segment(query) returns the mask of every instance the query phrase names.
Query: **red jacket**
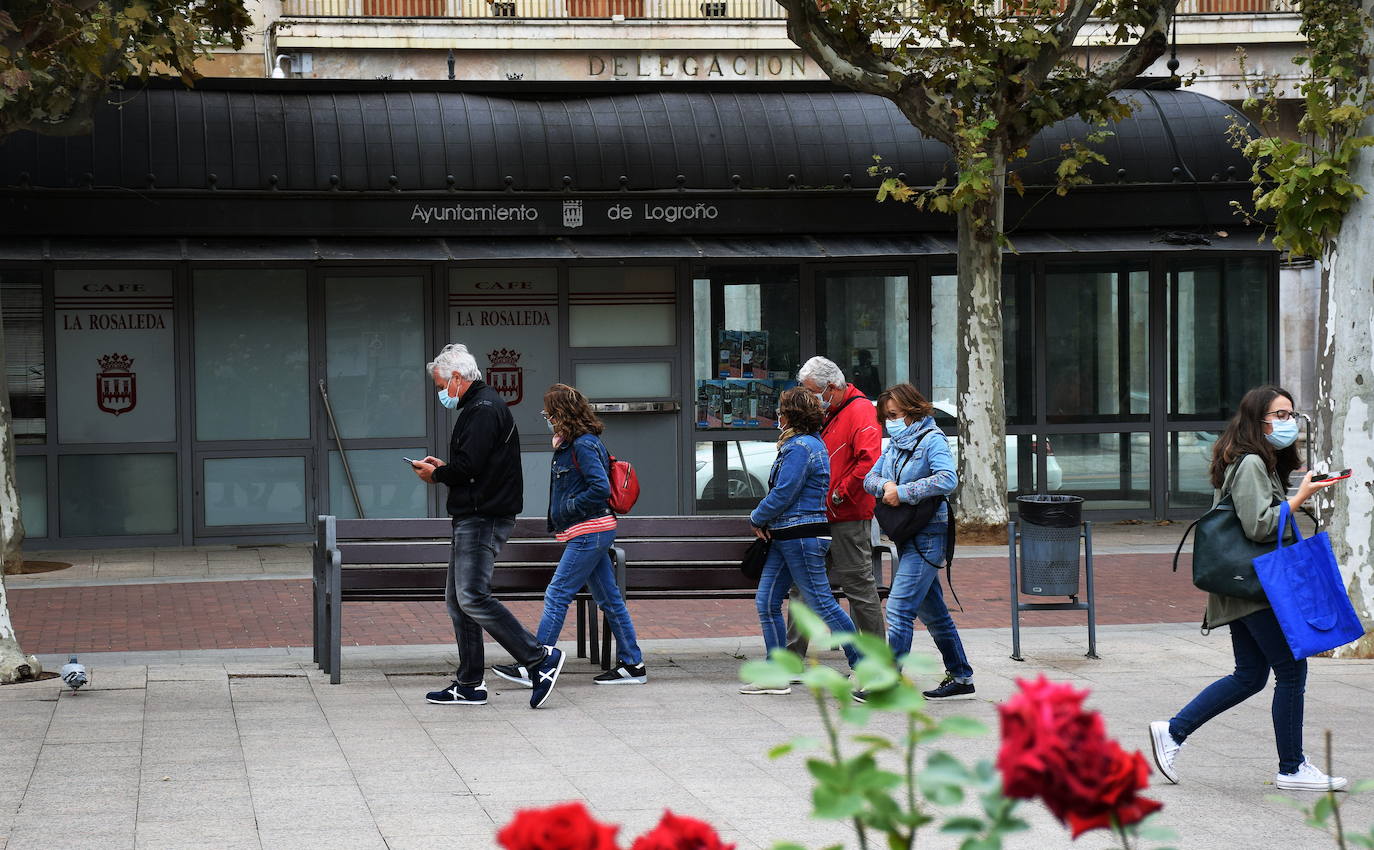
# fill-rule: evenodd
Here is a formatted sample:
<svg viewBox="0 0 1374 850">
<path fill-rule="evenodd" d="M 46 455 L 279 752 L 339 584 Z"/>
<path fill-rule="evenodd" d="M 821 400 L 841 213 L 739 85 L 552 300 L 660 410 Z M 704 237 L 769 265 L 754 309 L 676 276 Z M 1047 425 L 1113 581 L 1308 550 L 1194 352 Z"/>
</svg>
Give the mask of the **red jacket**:
<svg viewBox="0 0 1374 850">
<path fill-rule="evenodd" d="M 849 383 L 843 398 L 829 408 L 838 412 L 828 416 L 821 430 L 821 436 L 829 452 L 830 464 L 830 486 L 826 501 L 828 517 L 831 522 L 860 521 L 872 519 L 875 501 L 863 488 L 863 480 L 881 455 L 881 437 L 874 406 L 854 384 Z"/>
</svg>

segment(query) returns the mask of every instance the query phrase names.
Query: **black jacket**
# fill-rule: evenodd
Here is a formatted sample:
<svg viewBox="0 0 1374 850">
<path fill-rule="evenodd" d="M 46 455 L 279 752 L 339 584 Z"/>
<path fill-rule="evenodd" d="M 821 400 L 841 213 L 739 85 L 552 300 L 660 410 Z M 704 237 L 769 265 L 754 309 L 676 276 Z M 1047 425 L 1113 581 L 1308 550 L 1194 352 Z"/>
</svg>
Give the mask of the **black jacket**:
<svg viewBox="0 0 1374 850">
<path fill-rule="evenodd" d="M 453 517 L 476 515 L 496 517 L 517 516 L 523 508 L 523 484 L 518 431 L 508 407 L 495 390 L 479 380 L 474 382 L 463 395 L 456 409 L 458 416 L 450 441 L 449 455 L 446 465 L 436 468 L 432 479 L 449 487 L 446 510 Z"/>
</svg>

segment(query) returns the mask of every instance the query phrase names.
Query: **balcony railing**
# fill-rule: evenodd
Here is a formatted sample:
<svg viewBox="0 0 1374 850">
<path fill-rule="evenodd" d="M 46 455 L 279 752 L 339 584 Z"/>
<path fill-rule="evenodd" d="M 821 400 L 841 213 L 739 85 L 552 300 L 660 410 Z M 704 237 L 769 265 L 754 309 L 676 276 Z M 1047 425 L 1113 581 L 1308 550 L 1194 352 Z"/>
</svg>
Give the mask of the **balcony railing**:
<svg viewBox="0 0 1374 850">
<path fill-rule="evenodd" d="M 298 17 L 338 17 L 431 18 L 610 19 L 615 18 L 661 20 L 687 19 L 764 20 L 785 18 L 784 10 L 773 0 L 283 0 L 283 15 Z M 1271 14 L 1293 12 L 1291 0 L 1180 0 L 1176 11 L 1181 15 L 1242 14 Z"/>
</svg>

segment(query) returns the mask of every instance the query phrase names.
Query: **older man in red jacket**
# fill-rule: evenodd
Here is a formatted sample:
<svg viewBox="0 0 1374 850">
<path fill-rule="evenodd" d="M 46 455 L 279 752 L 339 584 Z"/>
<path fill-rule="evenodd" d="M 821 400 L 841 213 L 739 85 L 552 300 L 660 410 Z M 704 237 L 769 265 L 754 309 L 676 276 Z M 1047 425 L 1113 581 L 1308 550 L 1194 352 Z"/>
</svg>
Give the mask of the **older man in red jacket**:
<svg viewBox="0 0 1374 850">
<path fill-rule="evenodd" d="M 829 452 L 831 476 L 826 502 L 832 540 L 827 556 L 827 569 L 833 582 L 840 586 L 848 600 L 852 620 L 859 631 L 885 637 L 886 630 L 872 566 L 871 523 L 874 510 L 874 498 L 863 490 L 863 480 L 881 455 L 881 436 L 873 403 L 855 386 L 846 382 L 843 372 L 832 360 L 817 356 L 804 363 L 798 373 L 798 382 L 817 397 L 826 413 L 820 434 Z M 809 644 L 789 622 L 789 649 L 804 656 Z M 798 599 L 795 587 L 792 598 Z"/>
</svg>

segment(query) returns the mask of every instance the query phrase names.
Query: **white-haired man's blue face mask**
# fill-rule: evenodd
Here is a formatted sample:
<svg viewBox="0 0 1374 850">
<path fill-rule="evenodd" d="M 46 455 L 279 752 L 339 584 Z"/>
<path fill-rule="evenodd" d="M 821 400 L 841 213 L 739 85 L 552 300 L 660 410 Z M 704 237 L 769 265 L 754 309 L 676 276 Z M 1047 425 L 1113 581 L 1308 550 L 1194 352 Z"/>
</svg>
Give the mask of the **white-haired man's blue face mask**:
<svg viewBox="0 0 1374 850">
<path fill-rule="evenodd" d="M 438 391 L 437 396 L 438 402 L 445 408 L 451 410 L 456 408 L 460 400 L 461 395 L 459 390 L 460 380 L 456 375 L 451 377 L 447 383 Z"/>
</svg>

